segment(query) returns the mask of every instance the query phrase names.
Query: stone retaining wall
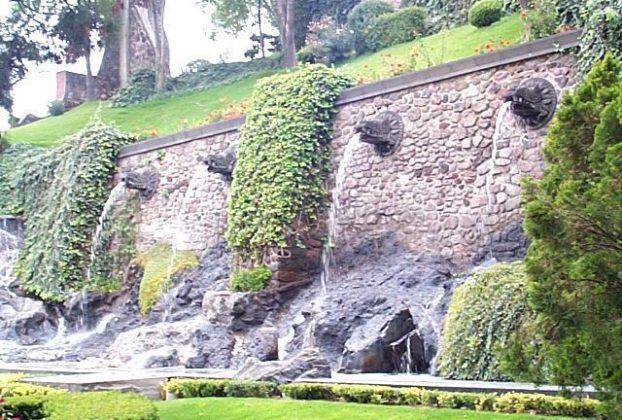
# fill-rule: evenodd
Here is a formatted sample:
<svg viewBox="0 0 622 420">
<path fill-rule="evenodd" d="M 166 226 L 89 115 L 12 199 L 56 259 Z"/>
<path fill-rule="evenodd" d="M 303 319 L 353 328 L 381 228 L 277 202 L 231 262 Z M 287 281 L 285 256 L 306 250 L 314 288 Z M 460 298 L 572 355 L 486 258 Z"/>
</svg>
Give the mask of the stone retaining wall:
<svg viewBox="0 0 622 420">
<path fill-rule="evenodd" d="M 336 173 L 341 163 L 344 175 L 343 190 L 338 193 L 340 207 L 336 214 L 336 240 L 338 247 L 353 246 L 363 239 L 390 235 L 416 253 L 441 255 L 461 264 L 489 255 L 506 257 L 519 254 L 525 246 L 521 235 L 520 178 L 526 176 L 539 176 L 543 166 L 540 152 L 546 130 L 531 131 L 518 127 L 516 120 L 508 112 L 495 136 L 496 120 L 503 103 L 502 97 L 513 85 L 532 77 L 543 77 L 554 83 L 561 92 L 573 86 L 575 58 L 555 51 L 576 46 L 577 34 L 561 36 L 403 76 L 374 84 L 351 89 L 340 97 L 333 138 L 333 174 L 329 180 L 330 189 L 334 187 Z M 219 152 L 238 140 L 237 128 L 243 120 L 237 120 L 205 127 L 127 147 L 122 153 L 119 163 L 121 171 L 153 165 L 162 175 L 158 195 L 142 204 L 139 244 L 142 248 L 159 241 L 174 242 L 179 248 L 201 250 L 222 241 L 226 223 L 227 182 L 218 175 L 208 173 L 202 161 L 207 155 Z M 371 145 L 359 142 L 353 127 L 363 119 L 371 119 L 385 110 L 397 112 L 404 120 L 405 136 L 400 149 L 393 155 L 383 158 L 377 155 Z M 351 159 L 345 163 L 343 158 L 347 143 Z"/>
</svg>

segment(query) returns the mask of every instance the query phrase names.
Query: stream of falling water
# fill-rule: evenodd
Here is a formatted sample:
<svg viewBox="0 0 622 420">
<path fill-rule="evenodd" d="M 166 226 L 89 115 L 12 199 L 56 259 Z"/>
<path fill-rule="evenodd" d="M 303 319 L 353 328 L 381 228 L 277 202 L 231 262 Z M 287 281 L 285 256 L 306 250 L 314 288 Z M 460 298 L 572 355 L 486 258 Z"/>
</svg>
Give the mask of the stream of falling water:
<svg viewBox="0 0 622 420">
<path fill-rule="evenodd" d="M 335 237 L 337 229 L 337 214 L 341 207 L 341 199 L 344 189 L 347 171 L 353 159 L 356 148 L 359 143 L 358 136 L 350 139 L 346 145 L 342 159 L 340 160 L 338 169 L 335 176 L 335 186 L 332 191 L 332 196 L 331 205 L 328 212 L 327 225 L 328 237 L 323 249 L 322 256 L 322 263 L 321 284 L 323 293 L 326 293 L 327 285 L 330 280 L 330 273 L 333 250 L 335 243 Z"/>
<path fill-rule="evenodd" d="M 186 191 L 178 207 L 174 212 L 175 219 L 171 226 L 171 258 L 167 270 L 167 279 L 165 283 L 168 287 L 171 277 L 175 274 L 173 273 L 176 258 L 184 239 L 186 239 L 186 233 L 184 227 L 183 217 L 186 212 L 189 202 L 195 195 L 196 189 L 203 185 L 208 172 L 203 165 L 199 165 L 195 170 L 190 178 Z M 171 314 L 171 309 L 174 304 L 174 296 L 166 290 L 162 290 L 161 294 L 163 301 L 164 309 L 162 317 L 162 322 L 167 322 Z"/>
<path fill-rule="evenodd" d="M 492 148 L 489 168 L 485 178 L 485 189 L 487 198 L 486 215 L 489 216 L 493 214 L 494 201 L 494 196 L 492 190 L 492 186 L 494 183 L 494 174 L 496 167 L 496 159 L 498 151 L 498 143 L 502 134 L 504 129 L 508 126 L 506 119 L 506 116 L 510 110 L 511 102 L 504 102 L 498 112 L 495 123 L 495 130 L 492 139 Z M 490 233 L 486 233 L 486 242 L 488 246 L 489 259 L 493 257 L 492 244 L 492 238 Z M 480 233 L 480 237 L 482 237 L 484 232 L 484 214 L 481 214 L 478 229 Z"/>
</svg>

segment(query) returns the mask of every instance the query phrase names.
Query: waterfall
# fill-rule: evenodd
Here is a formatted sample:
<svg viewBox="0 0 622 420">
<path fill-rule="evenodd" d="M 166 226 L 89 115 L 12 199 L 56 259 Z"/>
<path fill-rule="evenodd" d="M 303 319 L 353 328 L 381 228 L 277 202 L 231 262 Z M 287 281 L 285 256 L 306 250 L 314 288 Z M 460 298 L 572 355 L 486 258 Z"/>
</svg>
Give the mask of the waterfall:
<svg viewBox="0 0 622 420">
<path fill-rule="evenodd" d="M 359 142 L 355 138 L 351 138 L 348 142 L 345 147 L 344 153 L 335 176 L 335 186 L 332 191 L 332 196 L 331 205 L 328 212 L 327 224 L 328 238 L 324 245 L 321 260 L 322 267 L 321 280 L 322 289 L 325 294 L 330 278 L 330 266 L 332 259 L 335 235 L 337 230 L 337 213 L 340 209 L 342 204 L 340 200 L 344 190 L 347 171 L 354 157 L 355 149 Z"/>
<path fill-rule="evenodd" d="M 510 109 L 511 103 L 508 102 L 503 103 L 498 112 L 495 123 L 495 128 L 492 140 L 492 148 L 489 167 L 485 177 L 485 190 L 487 199 L 486 214 L 489 216 L 493 214 L 493 208 L 495 200 L 492 190 L 492 186 L 494 183 L 494 172 L 496 168 L 496 159 L 498 151 L 498 143 L 503 133 L 503 129 L 507 128 L 506 116 Z M 488 257 L 492 259 L 492 237 L 489 232 L 486 235 L 486 241 L 488 244 Z M 484 215 L 482 213 L 478 226 L 480 237 L 482 237 L 485 228 L 483 219 Z"/>
<path fill-rule="evenodd" d="M 205 184 L 205 179 L 207 172 L 203 165 L 196 168 L 190 179 L 185 193 L 182 198 L 178 207 L 174 212 L 175 219 L 171 226 L 171 246 L 172 252 L 167 271 L 167 280 L 165 284 L 168 285 L 172 276 L 176 258 L 186 236 L 183 217 L 186 213 L 188 206 L 190 200 L 196 196 L 195 192 L 200 186 Z M 173 296 L 165 290 L 162 291 L 164 309 L 162 317 L 162 322 L 166 322 L 170 317 L 175 300 Z"/>
</svg>

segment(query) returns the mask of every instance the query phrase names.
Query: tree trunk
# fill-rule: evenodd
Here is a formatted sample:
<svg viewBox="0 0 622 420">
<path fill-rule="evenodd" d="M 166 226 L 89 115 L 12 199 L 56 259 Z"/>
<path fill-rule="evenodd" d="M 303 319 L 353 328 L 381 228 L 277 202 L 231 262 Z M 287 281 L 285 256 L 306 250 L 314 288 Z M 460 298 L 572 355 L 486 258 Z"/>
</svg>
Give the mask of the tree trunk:
<svg viewBox="0 0 622 420">
<path fill-rule="evenodd" d="M 294 4 L 294 0 L 278 0 L 280 34 L 283 52 L 283 60 L 286 68 L 291 68 L 295 67 L 297 63 L 296 58 L 295 33 Z"/>
<path fill-rule="evenodd" d="M 165 0 L 152 0 L 152 5 L 153 17 L 152 17 L 156 43 L 155 48 L 155 56 L 156 85 L 156 89 L 160 91 L 165 89 L 167 79 L 170 73 L 169 62 L 169 58 L 168 41 L 166 37 L 164 26 L 164 18 Z"/>
<path fill-rule="evenodd" d="M 263 32 L 262 23 L 262 1 L 264 0 L 258 0 L 257 3 L 257 10 L 258 26 L 260 45 L 260 49 L 262 58 L 265 58 L 265 40 Z"/>
<path fill-rule="evenodd" d="M 94 81 L 92 72 L 91 59 L 91 54 L 90 50 L 85 51 L 86 71 L 86 99 L 89 101 L 94 100 L 96 96 L 95 91 Z"/>
</svg>

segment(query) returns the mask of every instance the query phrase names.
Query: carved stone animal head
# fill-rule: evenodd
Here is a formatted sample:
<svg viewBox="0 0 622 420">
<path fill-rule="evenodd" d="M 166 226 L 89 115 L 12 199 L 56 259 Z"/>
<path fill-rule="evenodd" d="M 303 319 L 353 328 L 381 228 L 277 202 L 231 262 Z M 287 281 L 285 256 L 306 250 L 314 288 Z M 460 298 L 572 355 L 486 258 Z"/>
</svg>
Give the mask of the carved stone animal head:
<svg viewBox="0 0 622 420">
<path fill-rule="evenodd" d="M 160 180 L 160 175 L 156 169 L 152 167 L 148 167 L 140 171 L 129 171 L 122 174 L 121 181 L 125 183 L 126 188 L 138 191 L 139 195 L 144 199 L 149 199 L 156 193 Z"/>
<path fill-rule="evenodd" d="M 557 93 L 551 83 L 544 79 L 534 78 L 524 82 L 517 88 L 505 95 L 504 100 L 511 103 L 510 108 L 512 112 L 521 119 L 522 123 L 531 128 L 536 129 L 543 127 L 551 120 L 555 112 L 557 104 Z"/>
<path fill-rule="evenodd" d="M 209 172 L 215 173 L 223 175 L 227 179 L 231 179 L 236 161 L 236 146 L 231 144 L 227 149 L 220 153 L 208 156 L 203 162 L 206 165 Z"/>
<path fill-rule="evenodd" d="M 387 156 L 393 153 L 400 144 L 403 137 L 404 129 L 401 117 L 397 114 L 388 110 L 378 115 L 376 119 L 363 121 L 355 126 L 355 132 L 360 134 L 360 141 L 371 144 L 375 146 L 377 152 L 382 156 Z"/>
</svg>

